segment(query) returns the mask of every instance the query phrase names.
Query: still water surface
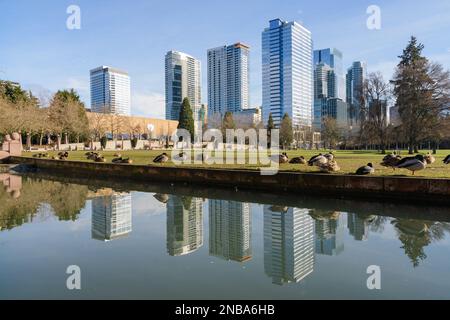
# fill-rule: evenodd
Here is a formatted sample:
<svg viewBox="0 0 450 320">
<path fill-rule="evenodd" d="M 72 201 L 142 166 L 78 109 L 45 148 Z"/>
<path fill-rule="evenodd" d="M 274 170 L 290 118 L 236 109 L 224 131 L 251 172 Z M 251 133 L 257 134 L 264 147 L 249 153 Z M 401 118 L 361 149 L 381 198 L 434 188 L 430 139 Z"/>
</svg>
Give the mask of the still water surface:
<svg viewBox="0 0 450 320">
<path fill-rule="evenodd" d="M 73 184 L 59 178 L 0 174 L 0 299 L 25 298 L 91 299 L 95 298 L 154 299 L 348 299 L 450 298 L 450 209 L 438 208 L 304 197 L 283 197 L 223 190 L 213 190 L 167 185 L 154 186 L 128 185 L 104 182 L 98 185 Z M 69 291 L 66 287 L 66 269 L 70 264 L 81 267 L 81 291 Z M 381 290 L 367 290 L 367 271 L 369 265 L 381 266 Z"/>
</svg>

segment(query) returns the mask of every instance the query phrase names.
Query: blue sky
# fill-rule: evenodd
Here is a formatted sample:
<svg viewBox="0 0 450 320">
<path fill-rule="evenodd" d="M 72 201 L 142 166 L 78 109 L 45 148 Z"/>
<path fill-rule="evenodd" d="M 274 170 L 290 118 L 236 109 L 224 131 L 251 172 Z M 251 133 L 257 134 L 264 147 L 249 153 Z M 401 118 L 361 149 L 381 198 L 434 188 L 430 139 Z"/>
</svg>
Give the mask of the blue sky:
<svg viewBox="0 0 450 320">
<path fill-rule="evenodd" d="M 62 88 L 75 88 L 89 107 L 89 70 L 100 65 L 108 65 L 129 71 L 132 84 L 132 114 L 164 118 L 164 56 L 167 51 L 173 49 L 191 54 L 202 61 L 202 100 L 207 102 L 206 77 L 206 49 L 240 41 L 251 45 L 251 105 L 258 106 L 261 102 L 261 33 L 271 18 L 300 21 L 312 32 L 315 49 L 335 47 L 343 52 L 345 69 L 355 60 L 366 61 L 370 71 L 380 70 L 386 77 L 390 77 L 397 62 L 397 58 L 411 35 L 416 35 L 425 46 L 425 53 L 431 60 L 441 62 L 446 68 L 450 68 L 450 0 L 411 1 L 403 0 L 304 1 L 298 0 L 194 0 L 190 1 L 116 0 L 0 0 L 0 78 L 19 82 L 39 95 L 44 95 Z M 366 12 L 368 5 L 377 5 L 381 8 L 382 30 L 370 30 L 365 26 L 368 16 Z M 81 30 L 70 30 L 66 29 L 67 7 L 74 4 L 81 8 Z"/>
</svg>

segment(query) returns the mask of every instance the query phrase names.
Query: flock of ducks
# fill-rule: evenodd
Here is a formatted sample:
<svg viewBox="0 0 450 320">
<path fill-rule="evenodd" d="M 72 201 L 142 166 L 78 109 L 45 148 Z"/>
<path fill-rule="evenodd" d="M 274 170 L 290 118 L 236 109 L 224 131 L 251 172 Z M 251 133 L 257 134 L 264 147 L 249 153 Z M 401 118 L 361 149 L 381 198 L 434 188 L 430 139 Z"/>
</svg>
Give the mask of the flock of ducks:
<svg viewBox="0 0 450 320">
<path fill-rule="evenodd" d="M 308 161 L 302 156 L 289 159 L 288 154 L 285 152 L 278 155 L 272 156 L 271 160 L 280 164 L 295 164 L 306 165 L 318 168 L 320 172 L 326 173 L 339 172 L 340 168 L 332 151 L 325 154 L 321 153 L 310 158 Z M 416 171 L 424 170 L 427 166 L 436 162 L 436 158 L 431 154 L 403 157 L 394 152 L 385 156 L 380 164 L 381 166 L 391 168 L 395 171 L 397 169 L 408 169 L 414 176 Z M 369 175 L 375 173 L 375 169 L 372 163 L 368 164 L 357 169 L 355 175 Z M 87 152 L 85 155 L 88 160 L 100 163 L 106 163 L 105 157 L 96 152 Z M 123 158 L 121 154 L 114 154 L 114 158 L 111 163 L 120 164 L 131 164 L 134 162 L 129 158 Z M 160 164 L 167 163 L 170 159 L 168 153 L 163 153 L 154 158 L 153 163 Z M 57 160 L 66 160 L 69 156 L 69 152 L 59 152 L 57 156 L 53 156 L 52 159 Z M 184 151 L 175 156 L 175 161 L 186 161 L 189 157 Z M 49 158 L 49 153 L 39 153 L 32 156 L 36 158 Z M 203 153 L 197 156 L 197 161 L 207 161 L 208 156 Z M 450 154 L 443 161 L 446 165 L 450 164 Z"/>
</svg>

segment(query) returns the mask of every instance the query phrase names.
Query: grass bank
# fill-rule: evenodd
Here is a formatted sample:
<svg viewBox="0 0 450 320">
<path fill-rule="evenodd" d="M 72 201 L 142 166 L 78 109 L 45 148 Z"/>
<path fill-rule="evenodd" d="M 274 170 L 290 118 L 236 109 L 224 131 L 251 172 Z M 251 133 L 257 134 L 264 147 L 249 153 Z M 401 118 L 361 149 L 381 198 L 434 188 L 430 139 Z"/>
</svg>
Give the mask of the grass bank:
<svg viewBox="0 0 450 320">
<path fill-rule="evenodd" d="M 375 176 L 411 176 L 411 173 L 405 169 L 398 169 L 394 171 L 389 168 L 381 167 L 380 162 L 384 156 L 375 151 L 334 151 L 336 159 L 342 170 L 335 174 L 353 174 L 357 168 L 370 162 L 374 164 L 376 170 Z M 160 150 L 142 151 L 144 150 L 137 150 L 133 151 L 108 151 L 100 152 L 110 164 L 115 154 L 119 153 L 125 158 L 130 157 L 133 161 L 133 165 L 149 165 L 167 167 L 180 167 L 207 168 L 240 169 L 257 169 L 262 166 L 258 164 L 225 164 L 227 163 L 210 165 L 204 164 L 191 164 L 177 165 L 170 161 L 164 164 L 153 164 L 153 159 L 164 151 Z M 440 150 L 436 156 L 436 162 L 428 166 L 425 170 L 417 172 L 415 177 L 436 178 L 445 178 L 450 179 L 450 165 L 444 165 L 443 160 L 450 152 L 449 150 Z M 318 172 L 317 168 L 305 165 L 293 164 L 280 164 L 280 171 L 289 171 L 303 173 L 309 173 Z M 289 158 L 303 156 L 308 159 L 319 152 L 315 150 L 297 150 L 295 151 L 287 151 Z M 68 160 L 73 161 L 94 162 L 90 160 L 87 160 L 85 155 L 86 151 L 71 151 Z M 23 157 L 33 157 L 34 153 L 24 152 Z M 58 152 L 48 152 L 50 157 L 56 156 Z M 406 151 L 402 151 L 401 156 L 408 156 Z M 166 151 L 170 155 L 172 151 Z"/>
</svg>

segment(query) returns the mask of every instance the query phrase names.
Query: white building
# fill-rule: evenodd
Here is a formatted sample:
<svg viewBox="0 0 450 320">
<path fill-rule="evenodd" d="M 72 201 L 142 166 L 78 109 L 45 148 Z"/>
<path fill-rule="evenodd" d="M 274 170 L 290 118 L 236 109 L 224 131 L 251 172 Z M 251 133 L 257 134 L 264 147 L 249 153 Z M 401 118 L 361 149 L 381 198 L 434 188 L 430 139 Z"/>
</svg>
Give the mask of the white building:
<svg viewBox="0 0 450 320">
<path fill-rule="evenodd" d="M 166 116 L 166 120 L 173 120 L 178 121 L 182 102 L 185 97 L 189 98 L 190 103 L 193 113 L 195 123 L 199 121 L 199 112 L 201 108 L 201 65 L 200 61 L 189 55 L 178 51 L 168 51 L 165 57 L 165 84 Z"/>
<path fill-rule="evenodd" d="M 250 103 L 249 98 L 249 47 L 241 42 L 236 44 L 209 49 L 207 53 L 208 61 L 208 98 L 209 114 L 219 113 L 223 116 L 227 112 L 238 112 L 249 107 Z"/>
<path fill-rule="evenodd" d="M 309 214 L 309 209 L 292 208 L 272 206 L 264 205 L 264 268 L 267 275 L 272 278 L 274 284 L 282 285 L 291 282 L 299 282 L 314 271 L 315 248 L 314 237 L 314 230 L 315 224 L 313 219 Z"/>
<path fill-rule="evenodd" d="M 267 123 L 270 113 L 272 113 L 275 125 L 279 125 L 283 117 L 286 113 L 290 116 L 294 127 L 301 126 L 311 127 L 312 123 L 313 95 L 313 60 L 312 39 L 311 32 L 303 26 L 296 22 L 286 22 L 279 19 L 270 20 L 270 26 L 263 31 L 262 36 L 262 75 L 263 97 L 263 115 L 264 123 Z"/>
<path fill-rule="evenodd" d="M 128 235 L 132 230 L 132 203 L 131 194 L 127 193 L 115 193 L 110 196 L 100 197 L 94 198 L 92 201 L 92 238 L 103 241 L 109 241 Z"/>
<path fill-rule="evenodd" d="M 106 113 L 122 115 L 131 115 L 131 104 L 130 79 L 128 73 L 117 69 L 106 66 L 101 66 L 90 71 L 91 108 L 92 112 L 102 113 Z"/>
</svg>

